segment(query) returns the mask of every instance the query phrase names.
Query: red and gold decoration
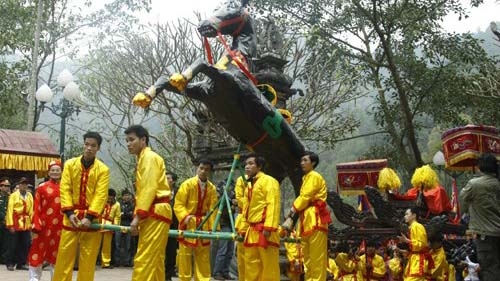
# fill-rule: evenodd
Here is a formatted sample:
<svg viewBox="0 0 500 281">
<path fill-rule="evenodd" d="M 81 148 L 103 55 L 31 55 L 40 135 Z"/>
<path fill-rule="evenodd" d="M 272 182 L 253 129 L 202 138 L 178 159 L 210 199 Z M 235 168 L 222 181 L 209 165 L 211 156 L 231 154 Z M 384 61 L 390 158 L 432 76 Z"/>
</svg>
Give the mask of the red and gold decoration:
<svg viewBox="0 0 500 281">
<path fill-rule="evenodd" d="M 481 153 L 493 153 L 500 161 L 500 140 L 499 131 L 496 127 L 479 125 L 466 125 L 468 126 L 454 128 L 444 132 L 441 137 L 443 144 L 443 149 L 446 162 L 445 163 L 446 169 L 459 171 L 464 170 L 469 170 L 475 166 L 477 157 L 478 158 Z"/>
<path fill-rule="evenodd" d="M 360 195 L 364 194 L 364 187 L 368 185 L 375 187 L 377 184 L 379 174 L 382 169 L 387 167 L 387 159 L 376 159 L 374 160 L 367 160 L 344 163 L 340 163 L 336 165 L 337 173 L 337 180 L 338 192 L 343 195 Z"/>
</svg>

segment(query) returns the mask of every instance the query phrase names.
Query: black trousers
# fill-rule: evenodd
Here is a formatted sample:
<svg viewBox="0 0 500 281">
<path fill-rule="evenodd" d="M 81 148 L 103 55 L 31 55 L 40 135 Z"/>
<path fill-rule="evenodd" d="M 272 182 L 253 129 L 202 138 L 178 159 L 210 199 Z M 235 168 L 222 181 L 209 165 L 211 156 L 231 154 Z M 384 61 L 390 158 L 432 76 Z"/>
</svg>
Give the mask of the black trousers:
<svg viewBox="0 0 500 281">
<path fill-rule="evenodd" d="M 480 280 L 485 281 L 498 281 L 500 277 L 500 236 L 498 237 L 478 235 L 477 239 L 475 240 L 478 259 L 479 264 L 481 269 L 479 273 Z"/>
<path fill-rule="evenodd" d="M 7 265 L 14 265 L 21 266 L 27 264 L 27 259 L 31 242 L 31 231 L 17 231 L 12 234 L 12 240 L 10 245 L 7 245 L 8 249 L 8 253 L 6 253 L 6 261 L 5 261 Z"/>
<path fill-rule="evenodd" d="M 4 224 L 0 224 L 0 263 L 10 265 L 7 263 L 12 261 L 10 260 L 14 260 L 15 250 L 13 242 L 14 240 L 14 234 L 9 232 L 9 231 Z"/>
</svg>

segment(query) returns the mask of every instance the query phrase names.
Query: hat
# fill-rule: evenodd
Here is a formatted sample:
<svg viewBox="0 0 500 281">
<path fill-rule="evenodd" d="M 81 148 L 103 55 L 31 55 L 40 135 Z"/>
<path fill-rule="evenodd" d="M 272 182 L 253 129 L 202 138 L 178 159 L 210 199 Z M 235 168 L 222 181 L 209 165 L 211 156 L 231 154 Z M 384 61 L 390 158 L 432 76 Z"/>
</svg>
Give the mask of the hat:
<svg viewBox="0 0 500 281">
<path fill-rule="evenodd" d="M 51 161 L 48 165 L 48 169 L 49 171 L 52 167 L 53 166 L 58 166 L 62 168 L 63 166 L 61 161 L 59 160 L 55 160 Z"/>
<path fill-rule="evenodd" d="M 28 184 L 29 182 L 27 178 L 25 177 L 21 177 L 17 184 Z"/>
</svg>

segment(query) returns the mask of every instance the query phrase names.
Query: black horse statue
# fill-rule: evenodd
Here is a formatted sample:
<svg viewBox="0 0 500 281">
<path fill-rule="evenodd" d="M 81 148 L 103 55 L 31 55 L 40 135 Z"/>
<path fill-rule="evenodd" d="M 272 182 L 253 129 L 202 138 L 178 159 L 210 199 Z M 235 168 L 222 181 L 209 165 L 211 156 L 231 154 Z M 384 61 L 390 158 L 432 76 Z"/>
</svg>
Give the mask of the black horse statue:
<svg viewBox="0 0 500 281">
<path fill-rule="evenodd" d="M 251 59 L 256 56 L 257 44 L 253 21 L 247 9 L 248 1 L 242 1 L 228 0 L 216 9 L 212 17 L 199 23 L 198 30 L 203 37 L 213 37 L 218 36 L 226 48 L 226 53 L 216 64 L 210 64 L 202 59 L 198 60 L 181 73 L 176 73 L 169 77 L 160 77 L 155 84 L 145 93 L 138 93 L 134 98 L 134 104 L 145 108 L 149 106 L 153 98 L 165 90 L 186 96 L 201 101 L 212 112 L 219 123 L 237 140 L 246 145 L 249 150 L 262 154 L 266 159 L 267 164 L 264 170 L 281 182 L 287 175 L 291 180 L 297 194 L 300 188 L 302 175 L 300 167 L 300 157 L 304 151 L 304 147 L 294 131 L 275 107 L 270 102 L 269 96 L 276 95 L 273 88 L 268 85 L 260 85 L 251 73 Z M 202 82 L 190 82 L 199 73 L 204 73 L 208 77 Z M 223 35 L 232 35 L 231 46 L 226 45 Z"/>
</svg>

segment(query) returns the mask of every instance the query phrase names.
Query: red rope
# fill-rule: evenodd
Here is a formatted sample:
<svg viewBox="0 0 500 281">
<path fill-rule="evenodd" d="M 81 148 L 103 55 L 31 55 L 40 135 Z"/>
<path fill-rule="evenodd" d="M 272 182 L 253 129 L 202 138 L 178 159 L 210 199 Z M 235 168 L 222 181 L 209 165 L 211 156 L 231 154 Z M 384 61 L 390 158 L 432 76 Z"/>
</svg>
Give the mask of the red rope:
<svg viewBox="0 0 500 281">
<path fill-rule="evenodd" d="M 208 63 L 212 65 L 213 63 L 213 57 L 209 43 L 207 37 L 204 37 L 204 47 L 207 54 L 207 57 Z"/>
</svg>

